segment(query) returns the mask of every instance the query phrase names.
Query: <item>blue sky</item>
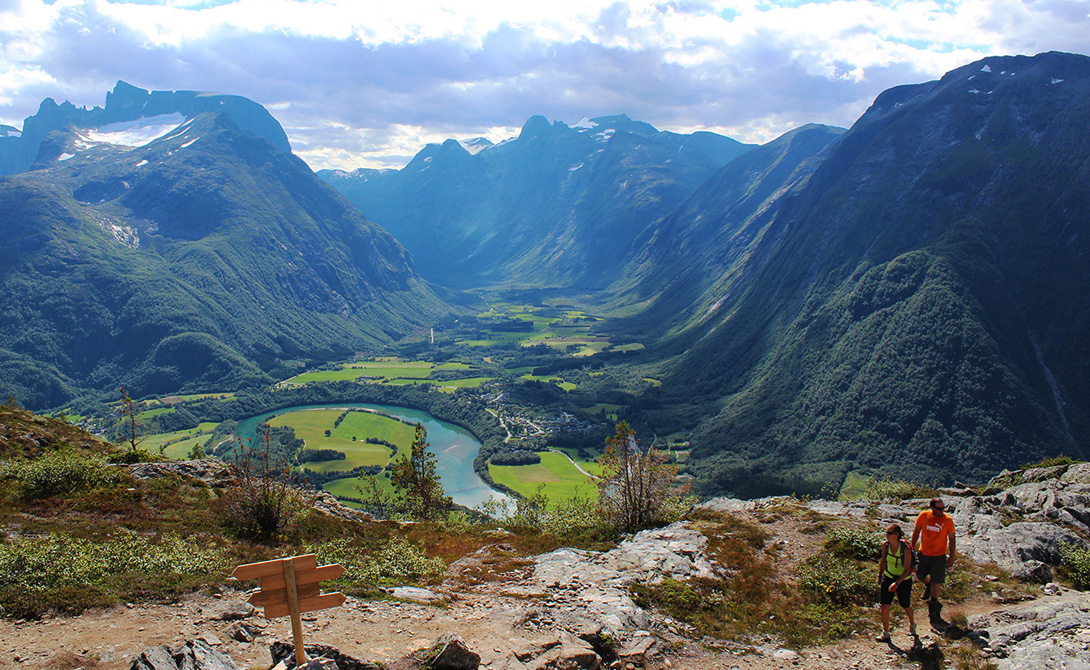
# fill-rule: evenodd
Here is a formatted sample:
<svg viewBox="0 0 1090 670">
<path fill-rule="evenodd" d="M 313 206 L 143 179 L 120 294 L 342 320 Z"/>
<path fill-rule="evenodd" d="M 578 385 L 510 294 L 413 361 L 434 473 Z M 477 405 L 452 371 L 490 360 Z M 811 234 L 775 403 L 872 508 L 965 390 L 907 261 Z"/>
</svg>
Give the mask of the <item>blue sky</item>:
<svg viewBox="0 0 1090 670">
<path fill-rule="evenodd" d="M 763 142 L 808 121 L 849 126 L 884 88 L 934 79 L 953 68 L 988 55 L 1031 54 L 1052 50 L 1090 54 L 1090 0 L 834 0 L 677 0 L 665 2 L 626 0 L 475 1 L 367 0 L 0 0 L 0 122 L 19 127 L 45 96 L 89 106 L 104 104 L 105 94 L 120 79 L 144 88 L 205 90 L 242 95 L 264 104 L 284 125 L 295 151 L 314 168 L 400 167 L 427 142 L 485 136 L 496 142 L 512 135 L 534 113 L 573 124 L 582 117 L 622 113 L 674 131 L 713 130 L 744 141 Z"/>
</svg>

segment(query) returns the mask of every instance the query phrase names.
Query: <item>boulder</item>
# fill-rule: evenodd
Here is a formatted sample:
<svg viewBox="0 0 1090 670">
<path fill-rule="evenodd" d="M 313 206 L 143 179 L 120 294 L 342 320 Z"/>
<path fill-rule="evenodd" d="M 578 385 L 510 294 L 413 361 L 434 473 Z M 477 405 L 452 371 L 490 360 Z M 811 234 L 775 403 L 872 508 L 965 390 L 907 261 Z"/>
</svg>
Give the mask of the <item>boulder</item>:
<svg viewBox="0 0 1090 670">
<path fill-rule="evenodd" d="M 221 487 L 231 483 L 235 480 L 233 468 L 226 463 L 217 459 L 206 458 L 193 460 L 166 462 L 158 462 L 138 463 L 126 466 L 134 478 L 144 480 L 159 478 L 169 476 L 178 476 L 195 479 L 210 487 Z"/>
<path fill-rule="evenodd" d="M 387 594 L 396 599 L 428 604 L 446 602 L 447 598 L 428 589 L 418 587 L 402 586 L 383 589 Z"/>
<path fill-rule="evenodd" d="M 445 633 L 436 641 L 428 655 L 428 659 L 425 663 L 426 667 L 436 670 L 477 670 L 480 663 L 480 655 L 469 649 L 462 637 L 455 633 Z"/>
<path fill-rule="evenodd" d="M 344 654 L 337 649 L 326 645 L 314 644 L 303 647 L 308 657 L 311 661 L 318 659 L 329 659 L 335 663 L 337 670 L 382 670 L 382 665 L 360 660 Z M 295 668 L 294 645 L 283 641 L 277 641 L 272 644 L 269 651 L 272 658 L 273 667 L 282 666 L 281 670 L 288 670 Z"/>
<path fill-rule="evenodd" d="M 130 670 L 239 670 L 229 657 L 216 650 L 203 640 L 192 640 L 184 643 L 172 652 L 164 646 L 154 647 L 147 649 L 134 659 L 130 666 Z"/>
<path fill-rule="evenodd" d="M 988 639 L 993 654 L 998 657 L 996 663 L 999 670 L 1039 670 L 1046 668 L 1090 669 L 1086 650 L 1090 645 L 1090 595 L 1080 594 L 1076 598 L 1055 602 L 1037 603 L 993 613 L 971 617 L 968 622 L 970 628 L 982 631 L 982 635 Z"/>
</svg>

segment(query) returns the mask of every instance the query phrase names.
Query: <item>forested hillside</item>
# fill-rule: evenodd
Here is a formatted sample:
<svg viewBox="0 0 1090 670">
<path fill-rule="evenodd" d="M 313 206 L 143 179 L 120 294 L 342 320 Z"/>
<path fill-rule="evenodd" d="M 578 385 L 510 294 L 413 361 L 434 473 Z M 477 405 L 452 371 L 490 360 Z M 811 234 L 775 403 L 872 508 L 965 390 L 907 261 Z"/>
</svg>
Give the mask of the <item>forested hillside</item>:
<svg viewBox="0 0 1090 670">
<path fill-rule="evenodd" d="M 377 348 L 453 309 L 416 275 L 409 255 L 391 236 L 371 223 L 297 159 L 261 137 L 242 131 L 228 115 L 204 112 L 150 143 L 135 147 L 88 143 L 78 129 L 51 132 L 41 146 L 36 170 L 0 180 L 0 338 L 0 393 L 11 394 L 28 407 L 54 407 L 91 388 L 113 391 L 123 384 L 134 394 L 229 389 L 273 380 L 265 373 L 284 358 L 342 356 L 363 348 Z"/>
<path fill-rule="evenodd" d="M 1085 297 L 1090 275 L 1086 264 L 1090 201 L 1084 185 L 1090 177 L 1090 58 L 1052 53 L 1033 57 L 990 58 L 953 71 L 939 81 L 887 90 L 839 141 L 801 189 L 788 189 L 766 208 L 768 218 L 742 266 L 718 244 L 677 247 L 675 265 L 719 266 L 730 289 L 698 298 L 699 310 L 665 346 L 677 353 L 657 367 L 665 385 L 644 401 L 646 421 L 659 432 L 691 428 L 696 479 L 703 492 L 730 490 L 742 494 L 817 487 L 854 468 L 872 468 L 937 482 L 981 477 L 1046 454 L 1085 454 L 1090 440 L 1090 345 Z M 698 228 L 700 219 L 724 211 L 718 202 L 705 209 L 694 207 L 676 227 Z"/>
</svg>

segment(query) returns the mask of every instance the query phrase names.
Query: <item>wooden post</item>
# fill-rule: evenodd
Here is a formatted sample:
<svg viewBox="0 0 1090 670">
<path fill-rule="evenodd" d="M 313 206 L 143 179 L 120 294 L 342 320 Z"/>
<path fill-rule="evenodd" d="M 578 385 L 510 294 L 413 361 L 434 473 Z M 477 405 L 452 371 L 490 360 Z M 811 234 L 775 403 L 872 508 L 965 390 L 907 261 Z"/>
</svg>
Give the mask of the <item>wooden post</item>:
<svg viewBox="0 0 1090 670">
<path fill-rule="evenodd" d="M 292 559 L 283 561 L 283 569 L 286 586 L 288 605 L 290 613 L 295 655 L 296 667 L 301 667 L 306 664 L 307 659 L 304 647 L 299 603 L 294 564 Z"/>
</svg>

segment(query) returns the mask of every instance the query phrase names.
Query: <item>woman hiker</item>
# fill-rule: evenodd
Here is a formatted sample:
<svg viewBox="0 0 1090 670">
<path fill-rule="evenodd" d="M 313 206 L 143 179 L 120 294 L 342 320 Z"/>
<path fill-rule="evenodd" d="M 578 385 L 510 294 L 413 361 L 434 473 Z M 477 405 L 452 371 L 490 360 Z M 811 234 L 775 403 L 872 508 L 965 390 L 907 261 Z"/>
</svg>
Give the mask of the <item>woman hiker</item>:
<svg viewBox="0 0 1090 670">
<path fill-rule="evenodd" d="M 886 540 L 882 545 L 879 567 L 880 607 L 883 632 L 875 641 L 890 643 L 890 609 L 895 593 L 901 606 L 905 610 L 910 626 L 910 634 L 914 637 L 918 636 L 911 602 L 913 551 L 903 540 L 904 533 L 898 524 L 891 524 L 886 531 Z"/>
</svg>

